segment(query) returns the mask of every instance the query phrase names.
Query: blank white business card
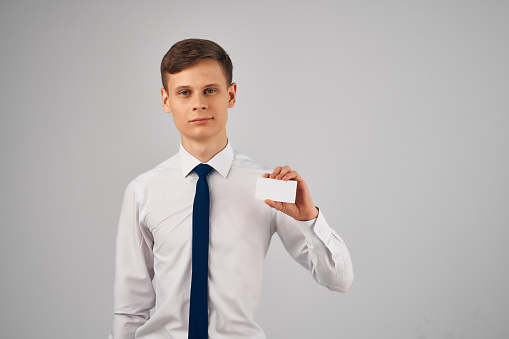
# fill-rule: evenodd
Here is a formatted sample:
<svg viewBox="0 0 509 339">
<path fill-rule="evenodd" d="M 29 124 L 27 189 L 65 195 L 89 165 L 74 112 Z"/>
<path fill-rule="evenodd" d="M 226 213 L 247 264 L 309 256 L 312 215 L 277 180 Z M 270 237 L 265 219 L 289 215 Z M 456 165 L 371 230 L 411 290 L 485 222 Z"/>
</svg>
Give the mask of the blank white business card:
<svg viewBox="0 0 509 339">
<path fill-rule="evenodd" d="M 257 177 L 257 181 L 255 199 L 262 199 L 260 200 L 270 199 L 274 201 L 286 202 L 291 203 L 295 203 L 297 185 L 297 181 L 291 180 L 286 181 L 268 178 Z"/>
</svg>

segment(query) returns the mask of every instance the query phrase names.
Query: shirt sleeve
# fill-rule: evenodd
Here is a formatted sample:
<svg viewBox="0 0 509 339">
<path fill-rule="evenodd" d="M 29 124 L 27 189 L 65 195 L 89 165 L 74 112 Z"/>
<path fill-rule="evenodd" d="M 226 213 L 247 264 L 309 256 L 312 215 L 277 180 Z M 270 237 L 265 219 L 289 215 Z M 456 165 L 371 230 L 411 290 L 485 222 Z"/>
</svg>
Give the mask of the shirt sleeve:
<svg viewBox="0 0 509 339">
<path fill-rule="evenodd" d="M 152 234 L 140 221 L 140 211 L 143 206 L 143 197 L 136 181 L 132 181 L 128 186 L 125 192 L 120 215 L 117 237 L 114 292 L 114 310 L 113 325 L 109 339 L 121 339 L 134 338 L 136 330 L 150 318 L 150 311 L 155 305 L 155 294 L 152 281 L 154 275 L 153 264 L 153 239 Z"/>
<path fill-rule="evenodd" d="M 288 252 L 296 261 L 309 270 L 313 278 L 320 284 L 334 291 L 345 292 L 350 288 L 354 278 L 352 264 L 349 252 L 344 242 L 341 238 L 328 224 L 320 210 L 317 218 L 309 221 L 298 221 L 281 212 L 277 211 L 275 216 L 276 226 L 276 230 L 285 248 Z"/>
</svg>

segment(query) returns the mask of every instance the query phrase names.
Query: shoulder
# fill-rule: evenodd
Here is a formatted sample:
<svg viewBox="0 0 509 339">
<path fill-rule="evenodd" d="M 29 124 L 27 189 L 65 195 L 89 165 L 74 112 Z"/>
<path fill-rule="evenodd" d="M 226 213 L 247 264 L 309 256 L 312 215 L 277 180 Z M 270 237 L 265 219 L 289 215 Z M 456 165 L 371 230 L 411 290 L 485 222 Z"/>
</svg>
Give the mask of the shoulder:
<svg viewBox="0 0 509 339">
<path fill-rule="evenodd" d="M 266 166 L 255 161 L 251 158 L 246 155 L 234 150 L 234 155 L 233 159 L 232 166 L 237 168 L 262 173 L 271 172 L 272 170 L 270 167 Z"/>
<path fill-rule="evenodd" d="M 139 175 L 132 180 L 128 185 L 131 186 L 142 188 L 148 184 L 163 177 L 165 177 L 177 174 L 181 171 L 180 167 L 178 165 L 178 153 L 170 158 L 167 159 L 158 165 L 151 169 Z"/>
</svg>

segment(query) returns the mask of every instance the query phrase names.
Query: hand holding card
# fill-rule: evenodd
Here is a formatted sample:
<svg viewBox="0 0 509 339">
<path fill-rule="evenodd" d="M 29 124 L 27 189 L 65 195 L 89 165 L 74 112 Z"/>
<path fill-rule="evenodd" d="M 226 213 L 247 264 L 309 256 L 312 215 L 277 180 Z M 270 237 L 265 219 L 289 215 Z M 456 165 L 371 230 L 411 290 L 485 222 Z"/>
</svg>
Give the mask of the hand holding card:
<svg viewBox="0 0 509 339">
<path fill-rule="evenodd" d="M 265 198 L 264 194 L 270 194 L 273 198 L 267 197 L 264 202 L 271 207 L 297 220 L 302 221 L 312 220 L 318 216 L 318 210 L 313 202 L 308 188 L 306 183 L 299 174 L 288 166 L 279 166 L 274 169 L 273 173 L 266 173 L 262 175 L 260 187 L 261 192 L 258 192 L 258 184 L 257 188 L 258 199 Z M 273 180 L 265 183 L 264 184 L 263 180 Z M 270 187 L 262 187 L 267 184 Z M 296 186 L 291 187 L 292 184 Z"/>
</svg>

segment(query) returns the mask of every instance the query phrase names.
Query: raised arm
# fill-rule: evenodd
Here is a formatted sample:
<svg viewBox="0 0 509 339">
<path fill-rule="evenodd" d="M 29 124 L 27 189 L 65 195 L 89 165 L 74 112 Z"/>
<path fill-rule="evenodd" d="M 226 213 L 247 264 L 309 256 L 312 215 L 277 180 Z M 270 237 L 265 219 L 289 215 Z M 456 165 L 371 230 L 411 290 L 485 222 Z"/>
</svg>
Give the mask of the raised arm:
<svg viewBox="0 0 509 339">
<path fill-rule="evenodd" d="M 297 191 L 295 203 L 288 203 L 266 200 L 265 203 L 277 210 L 275 218 L 276 226 L 276 231 L 281 239 L 285 248 L 296 261 L 309 270 L 316 281 L 334 291 L 345 292 L 349 289 L 353 281 L 353 269 L 349 252 L 343 240 L 328 224 L 321 212 L 314 204 L 306 183 L 297 172 L 293 170 L 288 166 L 274 168 L 273 174 L 265 173 L 262 177 L 280 180 L 297 180 Z"/>
</svg>

